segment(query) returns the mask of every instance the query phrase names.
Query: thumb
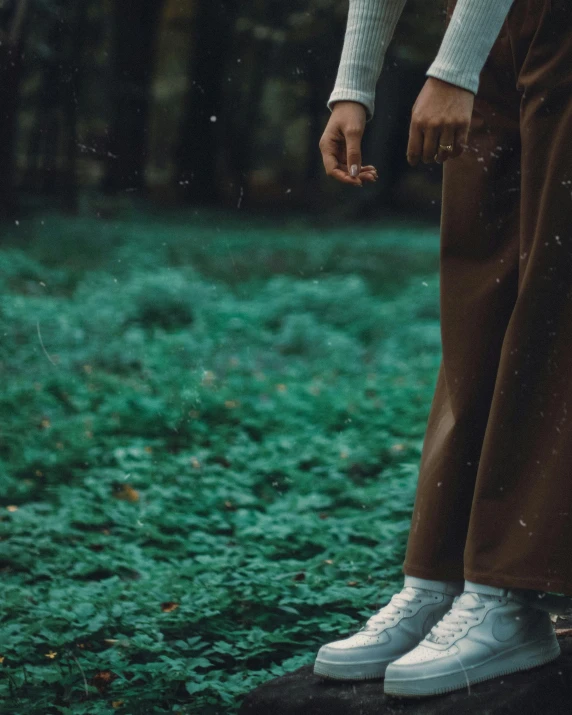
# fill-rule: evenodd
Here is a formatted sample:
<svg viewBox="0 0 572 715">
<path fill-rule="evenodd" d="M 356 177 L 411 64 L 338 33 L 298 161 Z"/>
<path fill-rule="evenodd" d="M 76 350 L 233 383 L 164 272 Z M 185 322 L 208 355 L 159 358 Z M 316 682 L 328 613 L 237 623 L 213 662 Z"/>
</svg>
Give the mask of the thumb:
<svg viewBox="0 0 572 715">
<path fill-rule="evenodd" d="M 361 148 L 361 133 L 355 131 L 346 135 L 347 161 L 348 171 L 352 177 L 357 178 L 361 170 L 362 163 Z"/>
</svg>

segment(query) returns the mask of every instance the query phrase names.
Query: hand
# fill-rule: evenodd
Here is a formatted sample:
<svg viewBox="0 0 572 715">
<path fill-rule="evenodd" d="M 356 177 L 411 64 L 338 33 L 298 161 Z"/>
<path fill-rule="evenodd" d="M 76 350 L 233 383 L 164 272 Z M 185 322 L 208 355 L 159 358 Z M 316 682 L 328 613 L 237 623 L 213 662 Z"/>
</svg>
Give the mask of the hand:
<svg viewBox="0 0 572 715">
<path fill-rule="evenodd" d="M 473 92 L 436 78 L 429 77 L 425 83 L 413 106 L 407 152 L 407 162 L 414 167 L 421 157 L 425 164 L 435 160 L 440 164 L 448 159 L 459 156 L 466 147 L 475 96 Z M 449 152 L 438 147 L 439 143 L 446 145 L 453 144 L 453 150 Z"/>
<path fill-rule="evenodd" d="M 339 101 L 334 104 L 332 113 L 319 143 L 326 174 L 343 183 L 362 186 L 364 182 L 375 182 L 378 178 L 377 171 L 373 165 L 361 166 L 361 144 L 366 122 L 366 109 L 361 103 L 350 101 Z"/>
</svg>

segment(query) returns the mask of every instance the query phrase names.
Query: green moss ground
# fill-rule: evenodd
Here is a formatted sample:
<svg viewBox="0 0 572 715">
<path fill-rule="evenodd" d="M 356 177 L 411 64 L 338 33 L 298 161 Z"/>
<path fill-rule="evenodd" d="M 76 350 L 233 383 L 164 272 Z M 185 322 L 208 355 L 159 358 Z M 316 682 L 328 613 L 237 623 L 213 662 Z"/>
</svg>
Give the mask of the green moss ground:
<svg viewBox="0 0 572 715">
<path fill-rule="evenodd" d="M 168 216 L 130 215 L 123 219 L 64 218 L 39 214 L 14 226 L 0 252 L 0 710 L 13 715 L 64 713 L 235 713 L 244 693 L 267 679 L 312 662 L 319 645 L 350 633 L 399 586 L 423 436 L 440 358 L 437 228 L 399 222 L 370 226 L 318 228 L 295 219 L 281 224 L 192 213 Z"/>
</svg>

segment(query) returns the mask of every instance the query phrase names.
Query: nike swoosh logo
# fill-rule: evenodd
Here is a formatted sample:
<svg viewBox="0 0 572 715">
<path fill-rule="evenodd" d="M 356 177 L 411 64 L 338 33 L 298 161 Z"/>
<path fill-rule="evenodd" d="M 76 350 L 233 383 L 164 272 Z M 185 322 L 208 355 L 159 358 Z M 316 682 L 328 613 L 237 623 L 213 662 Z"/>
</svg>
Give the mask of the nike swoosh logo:
<svg viewBox="0 0 572 715">
<path fill-rule="evenodd" d="M 440 620 L 438 612 L 434 610 L 429 613 L 424 622 L 422 630 L 424 634 L 428 634 L 433 626 Z"/>
<path fill-rule="evenodd" d="M 492 634 L 496 640 L 503 642 L 507 641 L 519 632 L 523 628 L 522 615 L 519 620 L 514 616 L 499 614 L 492 627 Z"/>
</svg>

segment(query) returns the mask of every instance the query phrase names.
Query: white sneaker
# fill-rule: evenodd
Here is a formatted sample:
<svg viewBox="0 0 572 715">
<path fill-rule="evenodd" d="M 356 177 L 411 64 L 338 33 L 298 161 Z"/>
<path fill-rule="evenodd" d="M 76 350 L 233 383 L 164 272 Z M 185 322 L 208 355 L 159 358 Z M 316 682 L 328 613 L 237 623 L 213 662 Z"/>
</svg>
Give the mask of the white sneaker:
<svg viewBox="0 0 572 715">
<path fill-rule="evenodd" d="M 384 677 L 387 664 L 409 651 L 420 641 L 451 607 L 454 597 L 462 593 L 464 582 L 448 582 L 429 580 L 405 575 L 403 590 L 392 596 L 389 602 L 373 615 L 357 633 L 345 639 L 332 642 L 320 648 L 314 666 L 314 674 L 327 678 L 346 680 L 361 680 Z"/>
<path fill-rule="evenodd" d="M 388 666 L 383 689 L 386 694 L 407 697 L 435 695 L 457 690 L 488 679 L 541 665 L 557 658 L 561 651 L 547 608 L 549 604 L 533 603 L 532 599 L 520 589 L 494 587 L 465 581 L 465 592 L 454 600 L 452 607 L 417 646 Z"/>
</svg>

